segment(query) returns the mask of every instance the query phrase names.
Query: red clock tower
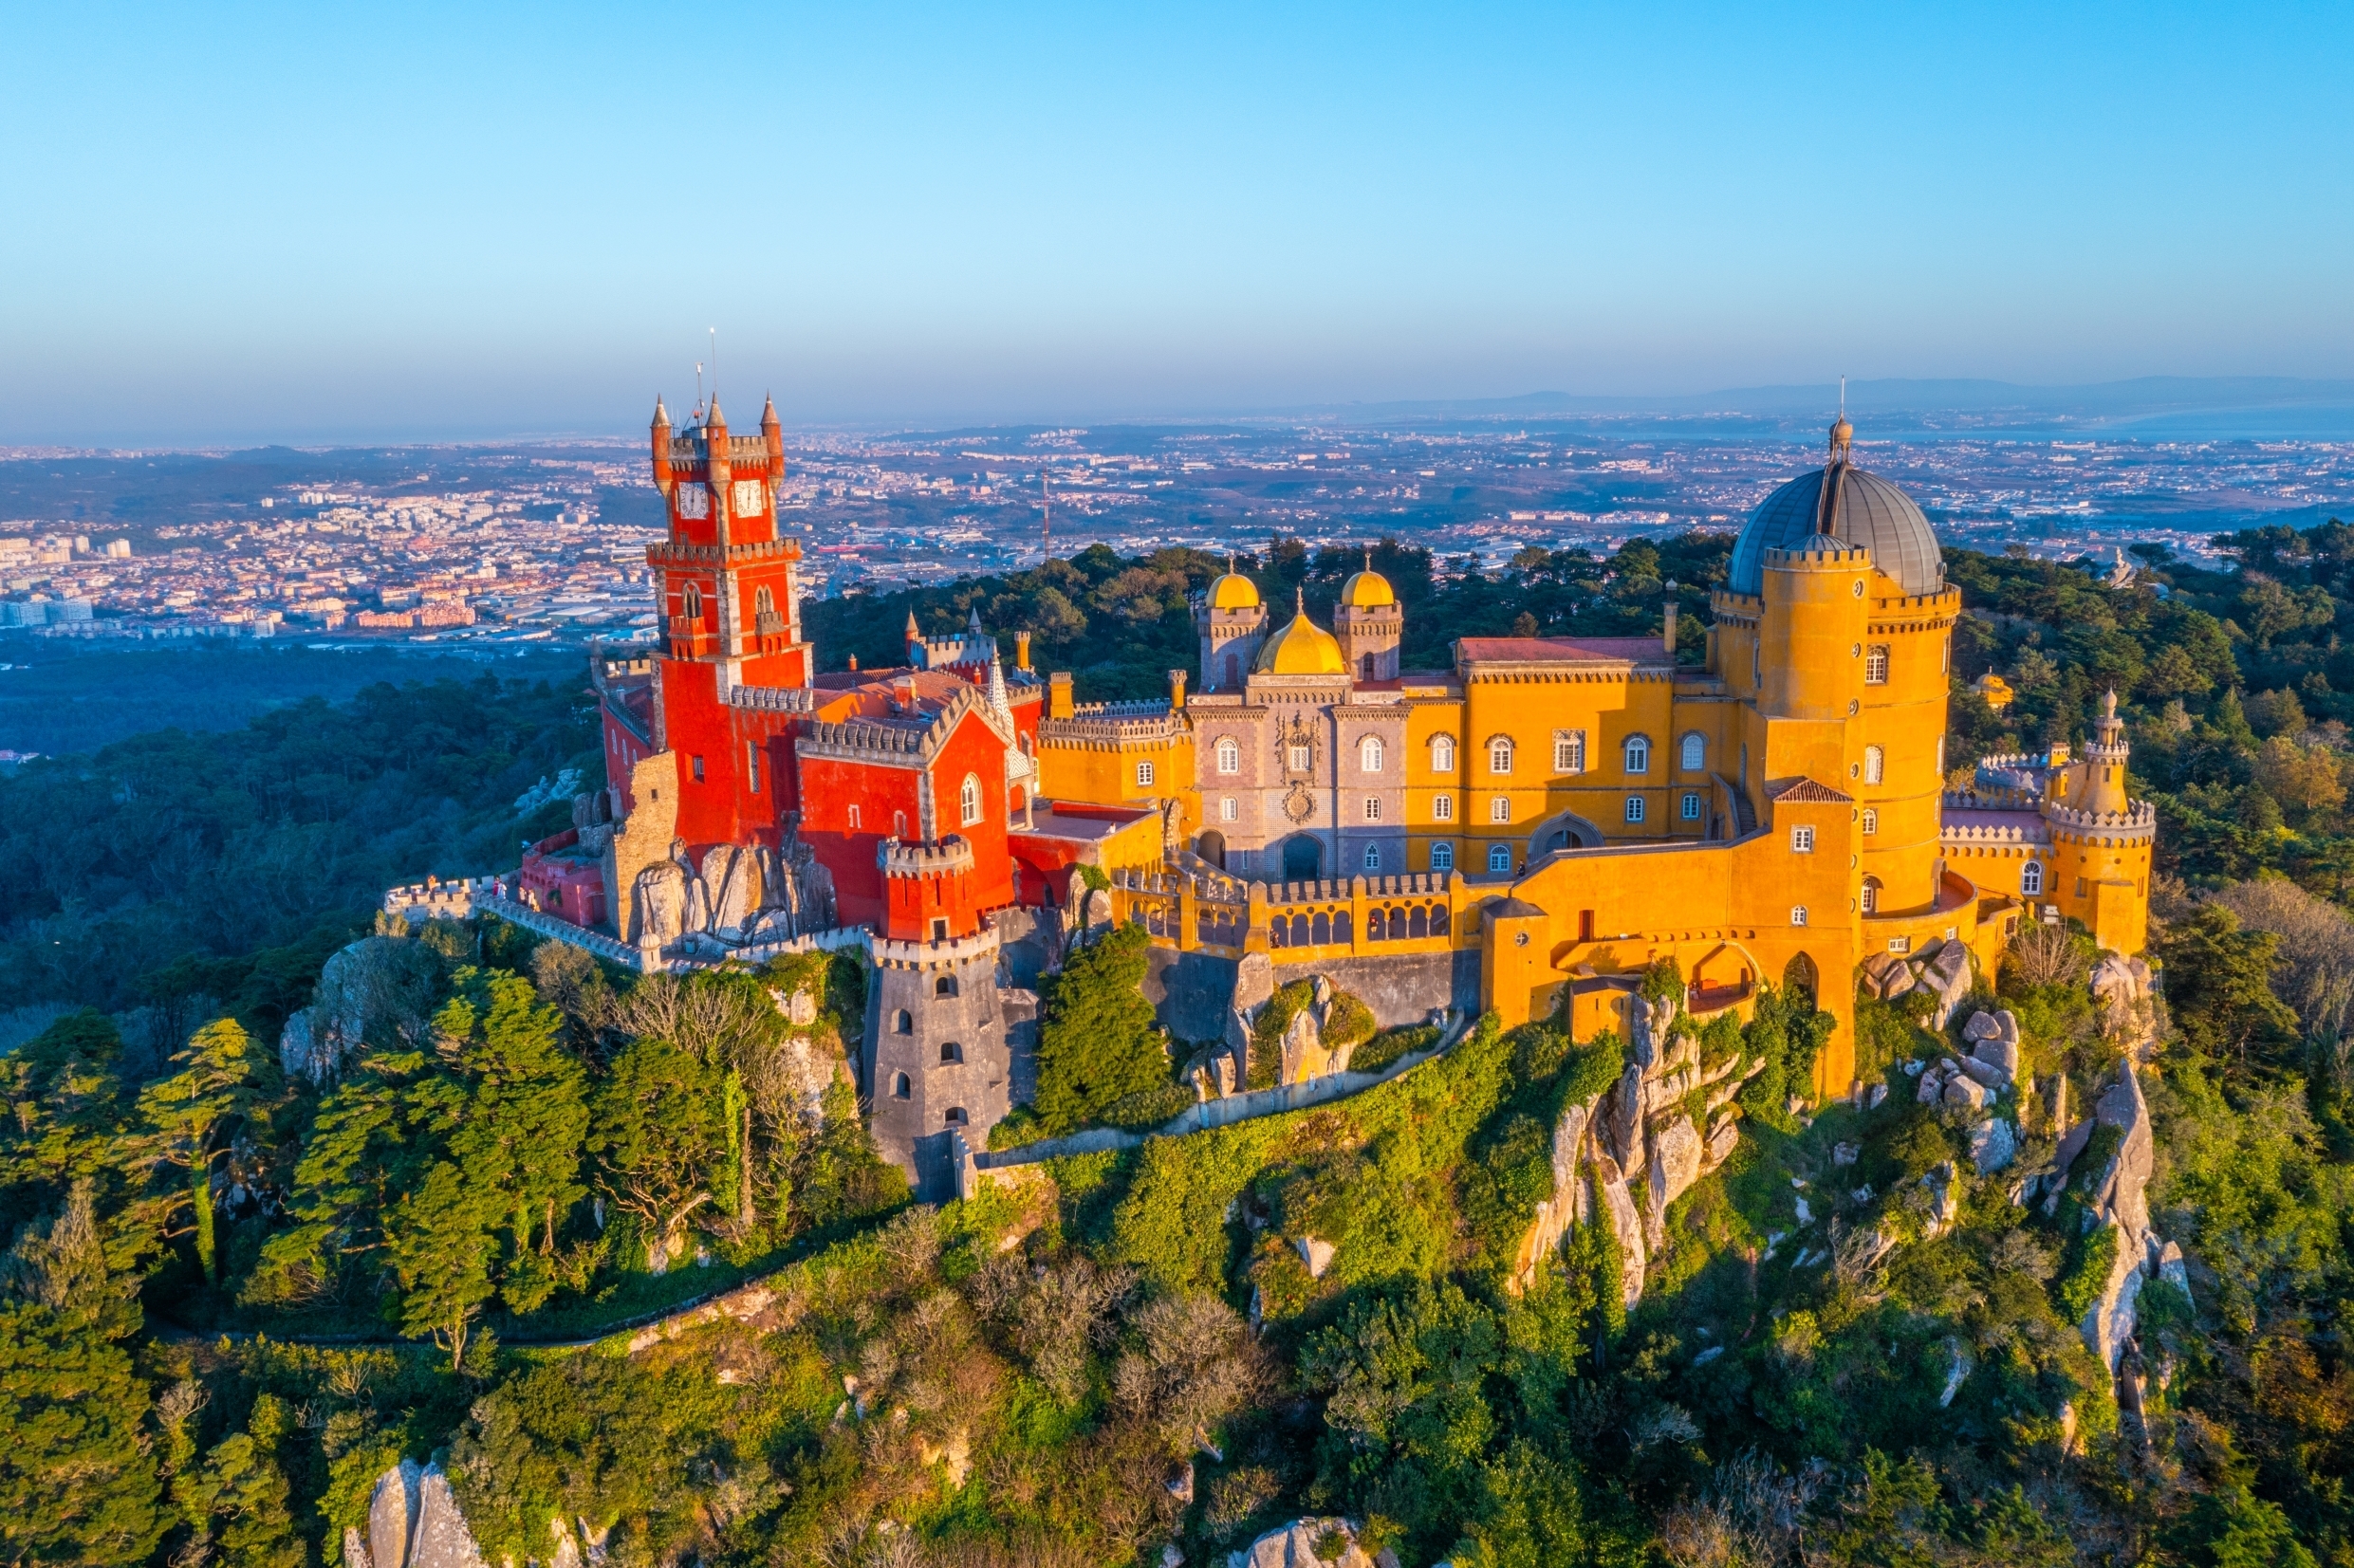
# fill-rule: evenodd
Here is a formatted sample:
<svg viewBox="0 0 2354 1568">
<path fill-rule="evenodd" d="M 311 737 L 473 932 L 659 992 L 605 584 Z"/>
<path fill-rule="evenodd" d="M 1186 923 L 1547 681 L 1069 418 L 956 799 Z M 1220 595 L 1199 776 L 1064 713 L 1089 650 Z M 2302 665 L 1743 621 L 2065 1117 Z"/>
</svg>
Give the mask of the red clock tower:
<svg viewBox="0 0 2354 1568">
<path fill-rule="evenodd" d="M 781 430 L 771 400 L 765 409 L 757 437 L 731 436 L 715 397 L 702 424 L 675 434 L 659 399 L 652 424 L 653 475 L 667 504 L 669 541 L 649 550 L 649 563 L 662 574 L 663 641 L 671 659 L 705 661 L 716 666 L 721 689 L 739 685 L 801 688 L 810 683 L 810 649 L 801 641 L 793 569 L 801 555 L 799 543 L 776 529 L 776 497 L 786 472 Z"/>
</svg>

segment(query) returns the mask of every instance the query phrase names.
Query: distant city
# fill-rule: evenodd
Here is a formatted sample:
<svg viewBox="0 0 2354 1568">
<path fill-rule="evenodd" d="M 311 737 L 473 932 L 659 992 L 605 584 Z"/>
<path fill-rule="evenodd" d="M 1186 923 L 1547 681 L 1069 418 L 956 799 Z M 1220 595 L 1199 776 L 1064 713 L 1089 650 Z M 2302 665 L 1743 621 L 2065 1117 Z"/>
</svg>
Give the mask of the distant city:
<svg viewBox="0 0 2354 1568">
<path fill-rule="evenodd" d="M 546 444 L 196 453 L 0 451 L 0 636 L 111 639 L 250 637 L 493 648 L 515 643 L 651 639 L 656 618 L 643 555 L 661 515 L 636 439 Z M 1812 438 L 1614 437 L 1595 425 L 1485 422 L 1399 430 L 1321 425 L 1212 428 L 1130 427 L 788 437 L 789 478 L 780 502 L 806 540 L 805 594 L 816 598 L 1007 572 L 1100 542 L 1127 556 L 1182 544 L 1218 553 L 1261 549 L 1277 533 L 1336 546 L 1389 536 L 1434 550 L 1443 571 L 1494 570 L 1524 545 L 1610 550 L 1629 538 L 1696 528 L 1733 530 L 1773 485 L 1821 461 Z M 1949 543 L 2071 560 L 2152 542 L 2189 556 L 2212 556 L 2215 533 L 2273 521 L 2306 526 L 2354 507 L 2354 442 L 1945 438 L 1873 441 L 1862 430 L 1860 459 L 1918 497 Z"/>
</svg>

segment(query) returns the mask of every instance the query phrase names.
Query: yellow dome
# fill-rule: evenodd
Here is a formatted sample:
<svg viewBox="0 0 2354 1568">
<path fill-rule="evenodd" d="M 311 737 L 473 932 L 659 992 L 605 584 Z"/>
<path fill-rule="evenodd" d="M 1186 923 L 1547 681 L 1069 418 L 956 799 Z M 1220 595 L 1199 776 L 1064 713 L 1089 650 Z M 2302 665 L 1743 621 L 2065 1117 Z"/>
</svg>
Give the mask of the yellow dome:
<svg viewBox="0 0 2354 1568">
<path fill-rule="evenodd" d="M 1345 675 L 1349 669 L 1335 636 L 1311 623 L 1301 607 L 1293 620 L 1263 645 L 1253 663 L 1254 673 Z"/>
<path fill-rule="evenodd" d="M 1387 580 L 1368 567 L 1348 577 L 1343 585 L 1341 602 L 1357 609 L 1386 608 L 1398 603 L 1395 592 Z"/>
<path fill-rule="evenodd" d="M 1259 592 L 1250 579 L 1231 570 L 1214 581 L 1209 591 L 1209 605 L 1214 610 L 1238 611 L 1258 608 L 1263 603 Z"/>
</svg>

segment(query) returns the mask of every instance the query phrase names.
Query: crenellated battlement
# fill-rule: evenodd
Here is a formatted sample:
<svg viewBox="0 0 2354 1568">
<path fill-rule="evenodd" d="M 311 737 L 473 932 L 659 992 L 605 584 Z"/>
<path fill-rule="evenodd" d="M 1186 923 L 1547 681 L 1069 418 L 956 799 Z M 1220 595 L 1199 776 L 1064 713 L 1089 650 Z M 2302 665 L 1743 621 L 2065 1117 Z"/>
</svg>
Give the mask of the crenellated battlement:
<svg viewBox="0 0 2354 1568">
<path fill-rule="evenodd" d="M 898 877 L 949 875 L 973 871 L 975 861 L 973 844 L 961 836 L 952 835 L 935 843 L 886 839 L 878 847 L 878 864 L 886 876 Z"/>
</svg>

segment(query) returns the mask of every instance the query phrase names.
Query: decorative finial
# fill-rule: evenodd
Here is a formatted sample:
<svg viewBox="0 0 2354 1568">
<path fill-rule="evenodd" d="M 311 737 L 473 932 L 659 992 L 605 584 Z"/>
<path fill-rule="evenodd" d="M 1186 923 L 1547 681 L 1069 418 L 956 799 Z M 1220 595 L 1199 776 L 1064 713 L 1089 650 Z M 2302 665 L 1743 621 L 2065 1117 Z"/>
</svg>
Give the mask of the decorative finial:
<svg viewBox="0 0 2354 1568">
<path fill-rule="evenodd" d="M 1304 588 L 1295 587 L 1295 611 L 1298 616 L 1305 617 Z"/>
</svg>

